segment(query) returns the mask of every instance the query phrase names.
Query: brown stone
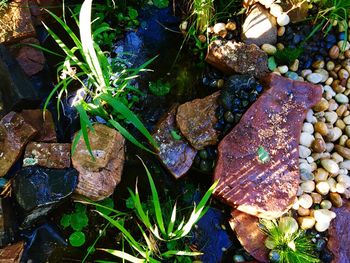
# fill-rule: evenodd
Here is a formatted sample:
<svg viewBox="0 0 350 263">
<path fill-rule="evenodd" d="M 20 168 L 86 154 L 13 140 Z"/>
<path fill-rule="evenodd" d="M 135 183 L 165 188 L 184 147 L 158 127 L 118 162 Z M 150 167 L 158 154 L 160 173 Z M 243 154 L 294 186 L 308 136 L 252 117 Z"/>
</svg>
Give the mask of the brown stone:
<svg viewBox="0 0 350 263">
<path fill-rule="evenodd" d="M 120 182 L 125 158 L 124 145 L 125 147 L 125 140 L 121 134 L 115 130 L 101 124 L 93 124 L 94 132 L 90 131 L 88 134 L 91 147 L 95 160 L 91 157 L 84 141 L 83 137 L 80 138 L 76 148 L 72 157 L 72 162 L 73 166 L 79 173 L 79 181 L 75 193 L 91 199 L 95 201 L 102 200 L 113 194 L 116 185 Z"/>
<path fill-rule="evenodd" d="M 248 14 L 243 24 L 242 29 L 242 38 L 245 44 L 255 44 L 260 47 L 262 45 L 267 43 L 270 44 L 276 44 L 277 40 L 277 22 L 275 17 L 271 15 L 267 9 L 263 5 L 257 4 L 250 9 Z"/>
<path fill-rule="evenodd" d="M 223 40 L 214 40 L 209 46 L 207 54 L 206 61 L 207 62 L 225 73 L 231 75 L 235 73 L 246 74 L 259 78 L 267 74 L 268 73 L 267 60 L 268 59 L 267 54 L 254 44 L 248 45 L 246 44 Z"/>
<path fill-rule="evenodd" d="M 179 178 L 185 174 L 190 169 L 192 165 L 197 152 L 188 142 L 186 139 L 181 136 L 176 125 L 176 119 L 177 105 L 172 107 L 168 113 L 159 121 L 154 132 L 153 137 L 159 145 L 159 149 L 158 156 L 163 164 L 171 173 L 175 178 Z"/>
<path fill-rule="evenodd" d="M 312 142 L 312 147 L 313 151 L 317 153 L 321 153 L 325 151 L 326 149 L 326 145 L 323 139 L 317 138 Z"/>
<path fill-rule="evenodd" d="M 43 111 L 39 109 L 35 109 L 37 110 L 24 110 L 20 113 L 25 120 L 27 122 L 31 125 L 36 129 L 38 130 L 38 133 L 34 138 L 35 141 L 44 142 L 57 142 L 57 138 L 56 133 L 55 126 L 52 115 L 49 111 L 46 110 L 45 115 L 44 117 L 43 115 Z"/>
<path fill-rule="evenodd" d="M 14 112 L 9 112 L 0 122 L 0 177 L 6 175 L 9 170 L 12 166 L 19 158 L 24 150 L 25 146 L 36 134 L 37 130 L 23 119 L 21 115 Z"/>
<path fill-rule="evenodd" d="M 301 129 L 308 109 L 317 103 L 322 97 L 322 91 L 320 86 L 316 86 L 306 82 L 294 81 L 274 74 L 270 74 L 262 80 L 267 89 L 243 116 L 239 123 L 220 143 L 218 149 L 219 154 L 214 176 L 214 181 L 219 180 L 219 183 L 213 194 L 229 205 L 249 214 L 268 219 L 280 217 L 290 208 L 295 200 L 300 178 L 299 169 L 299 159 L 298 148 Z M 258 151 L 262 147 L 269 155 L 269 160 L 264 162 L 258 158 Z"/>
<path fill-rule="evenodd" d="M 213 128 L 215 124 L 216 124 L 218 120 L 215 115 L 218 105 L 217 101 L 219 96 L 220 96 L 220 92 L 216 92 L 202 99 L 197 99 L 183 104 L 179 106 L 177 112 L 176 117 L 176 121 L 179 128 L 181 132 L 184 136 L 196 150 L 203 150 L 206 146 L 215 145 L 218 143 L 219 132 Z"/>
<path fill-rule="evenodd" d="M 292 23 L 296 23 L 302 21 L 303 21 L 307 18 L 308 14 L 309 7 L 308 2 L 304 1 L 281 1 L 280 4 L 283 8 L 284 11 L 288 13 L 288 17 L 289 16 Z"/>
<path fill-rule="evenodd" d="M 70 157 L 71 143 L 48 143 L 36 142 L 32 142 L 27 145 L 25 152 L 23 163 L 23 167 L 34 165 L 38 165 L 43 167 L 57 169 L 61 169 L 70 168 L 71 164 L 71 155 Z"/>
<path fill-rule="evenodd" d="M 28 7 L 28 0 L 16 0 L 10 2 L 8 8 L 3 12 L 5 13 L 0 13 L 0 43 L 4 43 L 7 44 L 11 43 L 15 43 L 22 39 L 35 36 L 35 30 L 32 24 L 30 11 Z"/>
<path fill-rule="evenodd" d="M 37 39 L 33 38 L 29 38 L 23 40 L 18 44 L 9 47 L 11 54 L 15 57 L 17 61 L 24 71 L 28 76 L 32 76 L 38 73 L 43 70 L 45 62 L 45 58 L 43 53 L 40 49 L 27 45 L 29 44 L 33 44 L 40 45 L 39 41 Z"/>
<path fill-rule="evenodd" d="M 349 225 L 350 219 L 350 201 L 344 201 L 344 205 L 339 208 L 331 208 L 336 214 L 336 219 L 332 220 L 330 226 L 328 230 L 329 237 L 327 246 L 330 251 L 334 254 L 334 258 L 331 263 L 346 263 L 350 262 L 350 223 Z"/>
<path fill-rule="evenodd" d="M 260 262 L 269 262 L 268 256 L 269 252 L 264 243 L 267 237 L 259 228 L 259 220 L 257 217 L 241 212 L 235 209 L 231 214 L 232 218 L 229 223 L 231 227 L 236 233 L 237 237 L 241 244 L 248 253 Z"/>
<path fill-rule="evenodd" d="M 24 241 L 20 241 L 20 242 L 14 244 L 0 249 L 0 263 L 19 263 L 21 259 L 23 251 L 24 251 L 24 245 L 25 245 Z"/>
<path fill-rule="evenodd" d="M 340 155 L 346 159 L 350 160 L 350 149 L 346 147 L 344 147 L 340 145 L 335 145 L 335 151 Z"/>
</svg>

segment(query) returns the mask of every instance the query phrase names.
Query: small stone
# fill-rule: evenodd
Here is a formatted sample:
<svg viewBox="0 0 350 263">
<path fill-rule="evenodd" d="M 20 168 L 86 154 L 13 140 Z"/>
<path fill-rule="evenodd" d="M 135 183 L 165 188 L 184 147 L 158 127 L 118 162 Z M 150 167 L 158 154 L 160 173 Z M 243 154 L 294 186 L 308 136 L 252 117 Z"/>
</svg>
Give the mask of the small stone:
<svg viewBox="0 0 350 263">
<path fill-rule="evenodd" d="M 320 205 L 322 209 L 327 209 L 327 210 L 331 208 L 332 207 L 332 203 L 328 200 L 323 200 Z"/>
<path fill-rule="evenodd" d="M 315 187 L 315 182 L 313 181 L 305 181 L 307 182 L 303 182 L 300 187 L 302 187 L 300 188 L 304 191 L 302 192 L 308 193 L 312 193 L 314 191 Z"/>
<path fill-rule="evenodd" d="M 344 42 L 343 40 L 338 42 L 338 47 L 341 49 L 339 50 L 346 51 L 350 49 L 350 44 L 347 40 L 344 48 Z"/>
<path fill-rule="evenodd" d="M 346 117 L 343 119 L 343 120 L 346 125 L 350 125 L 350 115 Z"/>
<path fill-rule="evenodd" d="M 336 186 L 337 182 L 336 181 L 333 177 L 329 177 L 327 180 L 327 184 L 328 183 L 330 187 L 330 191 L 332 192 L 336 192 Z M 331 176 L 333 176 L 332 174 Z"/>
<path fill-rule="evenodd" d="M 331 156 L 332 158 L 337 164 L 343 161 L 344 159 L 341 155 L 336 152 L 334 152 L 334 154 L 333 152 Z"/>
<path fill-rule="evenodd" d="M 318 168 L 314 173 L 315 181 L 317 182 L 326 181 L 329 175 L 329 174 L 326 170 L 322 168 Z"/>
<path fill-rule="evenodd" d="M 332 201 L 333 206 L 337 207 L 341 207 L 343 204 L 342 198 L 341 198 L 340 194 L 336 193 L 330 193 L 329 196 L 331 203 Z"/>
<path fill-rule="evenodd" d="M 313 228 L 314 224 L 315 226 L 316 221 L 314 217 L 310 216 L 306 216 L 304 217 L 298 217 L 297 219 L 301 229 L 306 230 Z"/>
<path fill-rule="evenodd" d="M 350 176 L 346 175 L 341 175 L 343 174 L 337 176 L 337 180 L 339 183 L 343 183 L 346 187 L 347 188 L 349 188 L 350 186 Z"/>
<path fill-rule="evenodd" d="M 311 180 L 315 179 L 314 178 L 313 174 L 309 171 L 305 169 L 301 169 L 300 171 L 300 175 L 301 179 L 305 181 Z"/>
<path fill-rule="evenodd" d="M 298 215 L 302 216 L 306 216 L 310 215 L 310 209 L 306 209 L 302 207 L 299 207 L 298 212 L 297 210 L 298 214 Z"/>
<path fill-rule="evenodd" d="M 346 159 L 350 160 L 350 149 L 347 148 L 339 145 L 335 145 L 335 149 L 337 152 L 338 153 L 343 157 Z"/>
<path fill-rule="evenodd" d="M 314 113 L 312 109 L 310 109 L 307 113 L 306 118 L 307 122 L 312 123 L 313 123 L 313 124 L 317 122 L 317 120 L 315 116 L 313 115 Z"/>
<path fill-rule="evenodd" d="M 314 205 L 315 204 L 320 204 L 322 201 L 322 195 L 318 193 L 313 192 L 312 194 L 311 192 L 311 196 L 313 200 Z"/>
<path fill-rule="evenodd" d="M 337 174 L 339 171 L 339 167 L 337 163 L 332 160 L 328 159 L 323 159 L 325 160 L 321 160 L 321 164 L 326 170 L 332 174 Z"/>
<path fill-rule="evenodd" d="M 236 30 L 237 26 L 235 22 L 229 21 L 231 22 L 226 23 L 226 25 L 225 26 L 227 30 L 232 31 Z"/>
<path fill-rule="evenodd" d="M 280 66 L 277 68 L 278 70 L 281 74 L 286 74 L 284 73 L 288 72 L 288 66 L 284 65 L 282 66 Z"/>
<path fill-rule="evenodd" d="M 276 47 L 270 44 L 265 43 L 265 45 L 264 43 L 261 47 L 261 49 L 264 51 L 269 55 L 274 55 L 277 51 Z"/>
<path fill-rule="evenodd" d="M 323 122 L 316 122 L 314 125 L 315 132 L 317 132 L 324 136 L 328 134 L 329 130 L 328 132 L 328 128 L 327 125 Z"/>
<path fill-rule="evenodd" d="M 313 141 L 312 146 L 313 151 L 317 153 L 321 153 L 325 151 L 326 150 L 326 146 L 325 142 L 321 139 L 318 138 Z"/>
<path fill-rule="evenodd" d="M 315 133 L 314 132 L 314 128 L 312 124 L 307 122 L 306 122 L 303 124 L 302 131 L 307 132 L 311 134 Z"/>
<path fill-rule="evenodd" d="M 349 77 L 349 72 L 345 69 L 340 69 L 338 72 L 338 76 L 340 80 L 347 80 Z"/>
<path fill-rule="evenodd" d="M 279 27 L 277 31 L 277 35 L 280 37 L 284 35 L 286 30 L 284 26 L 280 26 L 282 27 Z"/>
<path fill-rule="evenodd" d="M 276 17 L 280 16 L 283 12 L 283 10 L 281 6 L 278 4 L 274 3 L 270 5 L 270 14 L 271 14 Z"/>
<path fill-rule="evenodd" d="M 342 130 L 344 130 L 346 126 L 346 124 L 340 119 L 338 119 L 335 124 L 336 126 L 337 127 Z"/>
<path fill-rule="evenodd" d="M 297 59 L 293 60 L 295 61 L 290 65 L 290 70 L 294 72 L 298 71 L 300 61 Z"/>
<path fill-rule="evenodd" d="M 320 222 L 316 222 L 315 227 L 315 228 L 318 232 L 322 232 L 326 231 L 329 227 L 330 226 L 330 222 L 324 221 Z"/>
<path fill-rule="evenodd" d="M 290 19 L 287 13 L 281 13 L 277 18 L 277 24 L 280 26 L 285 26 L 289 24 L 290 20 Z"/>
<path fill-rule="evenodd" d="M 346 186 L 342 183 L 337 183 L 336 186 L 336 192 L 340 194 L 344 194 L 346 190 Z"/>
<path fill-rule="evenodd" d="M 299 154 L 300 158 L 304 158 L 304 159 L 311 155 L 311 150 L 309 148 L 302 145 L 300 145 L 299 148 Z"/>
<path fill-rule="evenodd" d="M 308 194 L 303 194 L 299 197 L 298 201 L 299 205 L 304 208 L 307 209 L 309 209 L 312 205 L 313 204 L 312 197 Z"/>
<path fill-rule="evenodd" d="M 319 60 L 315 61 L 312 65 L 312 67 L 316 69 L 320 69 L 324 67 L 325 66 L 325 62 L 322 60 Z"/>
<path fill-rule="evenodd" d="M 329 50 L 329 54 L 330 58 L 335 59 L 337 59 L 339 55 L 340 51 L 339 47 L 336 45 L 335 45 Z"/>
<path fill-rule="evenodd" d="M 328 122 L 332 124 L 333 124 L 337 121 L 338 117 L 339 116 L 335 113 L 337 112 L 330 111 L 332 112 L 327 112 L 325 113 L 325 117 L 327 121 Z"/>
<path fill-rule="evenodd" d="M 316 184 L 316 188 L 317 192 L 321 194 L 322 195 L 327 195 L 329 193 L 330 187 L 327 181 L 321 181 Z"/>
<path fill-rule="evenodd" d="M 341 168 L 344 168 L 348 170 L 350 170 L 350 160 L 346 160 L 342 162 L 339 164 L 340 169 Z"/>
<path fill-rule="evenodd" d="M 317 73 L 321 74 L 323 78 L 322 79 L 321 81 L 322 83 L 327 81 L 329 77 L 329 73 L 327 72 L 328 71 L 322 68 L 319 69 L 317 69 L 316 68 L 315 73 Z"/>
<path fill-rule="evenodd" d="M 347 105 L 341 104 L 343 105 L 341 105 L 337 108 L 336 112 L 339 117 L 342 117 L 345 112 L 347 109 Z"/>
<path fill-rule="evenodd" d="M 314 137 L 314 136 L 308 133 L 304 132 L 302 132 L 300 138 L 300 144 L 307 147 L 311 147 L 311 145 L 315 138 Z"/>
<path fill-rule="evenodd" d="M 225 23 L 216 23 L 213 28 L 213 30 L 216 35 L 220 35 L 224 32 L 226 32 L 226 27 Z"/>
<path fill-rule="evenodd" d="M 345 104 L 349 103 L 349 99 L 346 95 L 339 93 L 335 96 L 335 100 L 339 103 L 341 104 Z"/>
<path fill-rule="evenodd" d="M 301 71 L 301 75 L 304 79 L 305 78 L 311 74 L 312 74 L 312 70 L 308 69 L 305 69 Z"/>
<path fill-rule="evenodd" d="M 317 73 L 312 73 L 308 75 L 306 76 L 308 77 L 306 77 L 308 81 L 314 84 L 317 84 L 321 82 L 323 78 L 321 74 Z"/>
</svg>

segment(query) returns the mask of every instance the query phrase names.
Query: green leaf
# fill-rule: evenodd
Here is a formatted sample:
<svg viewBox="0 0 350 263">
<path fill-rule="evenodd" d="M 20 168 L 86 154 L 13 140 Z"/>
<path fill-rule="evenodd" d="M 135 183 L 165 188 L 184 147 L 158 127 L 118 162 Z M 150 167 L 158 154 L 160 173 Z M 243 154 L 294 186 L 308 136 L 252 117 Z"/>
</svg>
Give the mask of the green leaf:
<svg viewBox="0 0 350 263">
<path fill-rule="evenodd" d="M 133 20 L 137 18 L 138 16 L 138 12 L 137 10 L 130 7 L 128 9 L 128 14 L 130 18 L 131 19 Z"/>
<path fill-rule="evenodd" d="M 60 221 L 61 227 L 62 225 L 64 229 L 68 227 L 69 225 L 70 227 L 71 221 L 71 215 L 69 214 L 64 214 L 61 219 Z"/>
<path fill-rule="evenodd" d="M 79 247 L 83 245 L 84 244 L 86 240 L 85 239 L 85 234 L 82 232 L 74 232 L 70 235 L 69 240 L 70 244 L 75 247 Z"/>
<path fill-rule="evenodd" d="M 112 198 L 107 198 L 103 200 L 98 203 L 105 207 L 102 207 L 100 206 L 96 207 L 96 210 L 103 214 L 108 215 L 112 213 L 112 211 L 108 209 L 104 208 L 106 207 L 109 208 L 113 209 L 114 207 L 114 202 Z"/>
<path fill-rule="evenodd" d="M 85 227 L 88 225 L 88 218 L 86 214 L 87 213 L 80 212 L 79 213 L 75 213 L 71 215 L 71 227 L 76 231 L 80 231 Z"/>
</svg>

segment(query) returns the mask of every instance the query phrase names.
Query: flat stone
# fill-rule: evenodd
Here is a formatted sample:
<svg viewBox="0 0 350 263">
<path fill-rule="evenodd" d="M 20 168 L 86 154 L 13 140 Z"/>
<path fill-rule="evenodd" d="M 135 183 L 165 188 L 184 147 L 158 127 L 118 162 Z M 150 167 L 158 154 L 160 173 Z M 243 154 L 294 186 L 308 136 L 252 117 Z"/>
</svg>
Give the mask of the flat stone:
<svg viewBox="0 0 350 263">
<path fill-rule="evenodd" d="M 236 73 L 243 74 L 247 74 L 259 78 L 265 75 L 269 72 L 268 67 L 268 58 L 267 54 L 254 44 L 247 45 L 247 44 L 223 40 L 214 40 L 209 46 L 206 61 L 207 62 L 225 73 L 229 75 Z"/>
<path fill-rule="evenodd" d="M 265 241 L 267 237 L 261 230 L 259 227 L 259 219 L 256 217 L 242 212 L 238 210 L 234 210 L 231 214 L 232 218 L 230 219 L 229 223 L 231 227 L 236 233 L 237 237 L 241 244 L 248 253 L 260 262 L 269 262 L 269 251 L 265 245 Z"/>
<path fill-rule="evenodd" d="M 12 186 L 13 192 L 19 205 L 24 211 L 25 218 L 21 226 L 26 227 L 39 218 L 46 215 L 56 207 L 66 200 L 71 196 L 77 185 L 78 181 L 78 172 L 74 169 L 49 169 L 36 166 L 31 166 L 22 169 L 17 173 L 13 181 Z"/>
<path fill-rule="evenodd" d="M 32 106 L 36 105 L 39 101 L 38 91 L 35 89 L 25 73 L 16 60 L 11 56 L 9 52 L 4 45 L 0 44 L 0 80 L 1 78 L 0 87 L 0 117 L 2 117 L 12 110 L 16 110 L 21 109 L 25 107 Z"/>
<path fill-rule="evenodd" d="M 173 106 L 170 110 L 157 124 L 153 137 L 159 145 L 159 149 L 158 156 L 163 164 L 171 173 L 175 178 L 179 178 L 185 174 L 190 169 L 192 165 L 197 152 L 181 134 L 178 129 L 176 125 L 176 118 L 177 106 Z"/>
<path fill-rule="evenodd" d="M 35 110 L 25 110 L 21 111 L 21 115 L 25 120 L 27 122 L 31 125 L 36 129 L 38 130 L 38 134 L 32 139 L 39 142 L 57 142 L 57 138 L 55 126 L 51 112 L 50 113 L 47 109 L 45 112 L 45 116 L 44 117 L 43 110 L 37 109 Z"/>
<path fill-rule="evenodd" d="M 179 106 L 177 111 L 176 118 L 177 125 L 184 136 L 196 150 L 203 150 L 206 146 L 215 145 L 218 143 L 219 132 L 213 128 L 218 120 L 216 116 L 216 111 L 218 107 L 218 102 L 217 102 L 220 92 L 216 92 L 202 99 L 197 99 L 183 104 Z"/>
<path fill-rule="evenodd" d="M 28 76 L 32 76 L 38 73 L 43 70 L 45 63 L 45 58 L 43 53 L 40 49 L 27 45 L 32 44 L 40 45 L 39 41 L 34 38 L 28 38 L 21 41 L 17 44 L 9 47 L 11 54 L 15 57 L 17 61 L 24 71 Z"/>
<path fill-rule="evenodd" d="M 277 25 L 276 18 L 270 14 L 268 10 L 263 6 L 259 4 L 255 4 L 250 10 L 246 18 L 242 27 L 242 38 L 245 44 L 255 44 L 258 46 L 265 44 L 275 44 L 277 41 Z"/>
<path fill-rule="evenodd" d="M 91 199 L 95 201 L 103 200 L 113 194 L 116 185 L 120 182 L 125 158 L 125 140 L 120 133 L 113 129 L 101 124 L 93 124 L 94 132 L 89 131 L 88 136 L 95 161 L 91 156 L 81 135 L 72 158 L 73 167 L 79 172 L 79 182 L 77 187 L 75 193 Z"/>
<path fill-rule="evenodd" d="M 16 0 L 10 2 L 8 7 L 4 13 L 0 14 L 1 21 L 0 28 L 0 43 L 13 43 L 19 40 L 30 37 L 35 36 L 35 30 L 32 24 L 31 15 L 28 5 L 28 0 Z"/>
<path fill-rule="evenodd" d="M 218 160 L 214 175 L 214 181 L 219 180 L 219 184 L 215 190 L 214 195 L 232 207 L 252 215 L 268 219 L 281 217 L 290 208 L 295 200 L 300 178 L 299 169 L 299 158 L 298 149 L 300 133 L 308 110 L 322 98 L 322 91 L 320 86 L 316 86 L 305 82 L 295 81 L 270 73 L 263 81 L 267 89 L 243 116 L 239 123 L 220 143 L 218 149 Z M 262 148 L 268 155 L 267 160 L 259 159 L 257 151 Z"/>
<path fill-rule="evenodd" d="M 24 249 L 24 245 L 25 245 L 24 241 L 20 241 L 20 242 L 14 244 L 0 249 L 0 263 L 19 263 L 21 259 Z"/>
<path fill-rule="evenodd" d="M 25 146 L 36 134 L 37 130 L 25 121 L 22 116 L 14 112 L 9 112 L 0 122 L 0 177 L 5 176 L 14 163 L 19 159 L 24 150 Z"/>
<path fill-rule="evenodd" d="M 23 167 L 37 165 L 48 168 L 61 169 L 69 168 L 71 165 L 71 154 L 70 156 L 71 144 L 69 143 L 51 143 L 31 142 L 26 146 L 25 153 L 23 163 Z"/>
<path fill-rule="evenodd" d="M 328 241 L 327 245 L 329 250 L 333 253 L 334 257 L 331 263 L 345 263 L 350 262 L 350 249 L 349 245 L 350 239 L 350 223 L 349 225 L 350 217 L 350 201 L 344 200 L 343 206 L 339 208 L 331 208 L 336 214 L 336 218 L 332 220 L 330 226 L 328 230 Z"/>
</svg>

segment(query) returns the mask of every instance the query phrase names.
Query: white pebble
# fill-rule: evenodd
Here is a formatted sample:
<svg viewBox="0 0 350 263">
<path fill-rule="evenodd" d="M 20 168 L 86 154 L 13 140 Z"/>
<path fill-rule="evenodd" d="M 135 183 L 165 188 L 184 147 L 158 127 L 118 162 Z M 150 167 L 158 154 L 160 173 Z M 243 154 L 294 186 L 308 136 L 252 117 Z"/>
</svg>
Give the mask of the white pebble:
<svg viewBox="0 0 350 263">
<path fill-rule="evenodd" d="M 319 194 L 323 195 L 327 195 L 329 193 L 330 189 L 330 187 L 327 181 L 321 181 L 316 184 L 316 189 Z"/>
<path fill-rule="evenodd" d="M 261 49 L 267 53 L 269 55 L 273 55 L 277 52 L 277 48 L 274 46 L 270 44 L 266 43 L 267 44 L 263 44 L 261 47 Z"/>
<path fill-rule="evenodd" d="M 300 138 L 300 144 L 305 146 L 307 147 L 311 147 L 311 145 L 315 138 L 314 137 L 314 136 L 309 133 L 303 132 L 302 131 Z"/>
<path fill-rule="evenodd" d="M 290 20 L 290 18 L 287 13 L 281 13 L 277 18 L 277 22 L 279 26 L 285 26 L 289 24 Z"/>
<path fill-rule="evenodd" d="M 313 202 L 312 197 L 308 194 L 303 194 L 299 197 L 298 201 L 300 206 L 306 209 L 308 209 L 312 206 Z"/>
<path fill-rule="evenodd" d="M 307 76 L 307 80 L 312 83 L 315 84 L 317 84 L 321 82 L 323 78 L 321 74 L 317 73 L 312 73 L 308 75 Z"/>
<path fill-rule="evenodd" d="M 328 159 L 323 159 L 322 161 L 321 159 L 321 164 L 325 169 L 326 170 L 330 173 L 333 174 L 338 174 L 339 170 L 339 166 L 338 165 L 335 161 Z"/>
<path fill-rule="evenodd" d="M 299 157 L 302 158 L 306 159 L 307 157 L 311 155 L 311 150 L 309 148 L 302 145 L 299 145 Z"/>
<path fill-rule="evenodd" d="M 314 133 L 314 128 L 312 124 L 307 122 L 306 122 L 303 124 L 302 131 L 312 134 Z"/>
</svg>

